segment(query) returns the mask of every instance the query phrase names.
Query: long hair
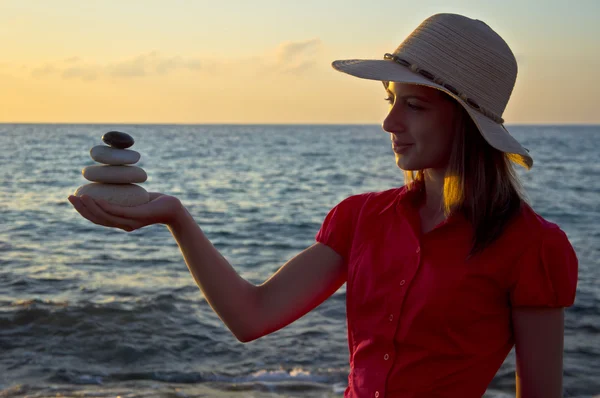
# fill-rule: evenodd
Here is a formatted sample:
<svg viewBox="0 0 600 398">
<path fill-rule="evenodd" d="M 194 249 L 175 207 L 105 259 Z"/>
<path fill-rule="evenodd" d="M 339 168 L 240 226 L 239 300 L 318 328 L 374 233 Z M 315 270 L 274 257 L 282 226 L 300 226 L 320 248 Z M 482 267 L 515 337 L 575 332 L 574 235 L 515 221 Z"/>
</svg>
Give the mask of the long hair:
<svg viewBox="0 0 600 398">
<path fill-rule="evenodd" d="M 484 139 L 474 122 L 462 106 L 450 96 L 440 91 L 447 99 L 454 102 L 459 112 L 456 125 L 457 130 L 453 142 L 444 180 L 443 197 L 443 209 L 446 217 L 455 212 L 459 212 L 471 223 L 474 232 L 469 258 L 486 248 L 499 238 L 508 222 L 520 211 L 522 205 L 528 201 L 513 164 L 516 158 L 493 147 Z M 405 184 L 411 189 L 413 181 L 424 181 L 424 170 L 414 171 L 404 171 Z"/>
</svg>

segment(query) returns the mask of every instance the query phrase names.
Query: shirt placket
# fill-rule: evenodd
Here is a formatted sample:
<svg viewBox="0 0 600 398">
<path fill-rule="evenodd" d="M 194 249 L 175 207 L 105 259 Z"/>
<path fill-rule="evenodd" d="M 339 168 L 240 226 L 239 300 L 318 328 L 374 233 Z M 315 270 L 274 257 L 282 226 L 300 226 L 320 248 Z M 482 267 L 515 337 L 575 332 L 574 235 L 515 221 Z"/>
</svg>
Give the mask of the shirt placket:
<svg viewBox="0 0 600 398">
<path fill-rule="evenodd" d="M 403 304 L 409 287 L 419 267 L 421 260 L 421 245 L 417 240 L 417 245 L 414 249 L 412 258 L 407 264 L 408 266 L 404 268 L 404 274 L 398 277 L 403 278 L 397 283 L 400 289 L 399 294 L 399 301 L 393 300 L 393 302 L 397 302 L 397 306 L 393 310 L 389 312 L 388 319 L 391 331 L 389 335 L 390 341 L 388 350 L 383 353 L 382 360 L 384 362 L 383 366 L 386 370 L 386 376 L 381 385 L 375 387 L 375 391 L 373 395 L 376 398 L 384 398 L 386 389 L 387 378 L 391 369 L 392 369 L 396 351 L 395 337 L 401 317 Z"/>
</svg>

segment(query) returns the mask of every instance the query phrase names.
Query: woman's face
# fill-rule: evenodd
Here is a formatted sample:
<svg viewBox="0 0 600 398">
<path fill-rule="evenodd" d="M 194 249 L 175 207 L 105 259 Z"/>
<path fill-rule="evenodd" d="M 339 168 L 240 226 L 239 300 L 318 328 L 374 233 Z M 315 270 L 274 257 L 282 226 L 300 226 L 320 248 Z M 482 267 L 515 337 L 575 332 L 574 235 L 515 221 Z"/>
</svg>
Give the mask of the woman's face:
<svg viewBox="0 0 600 398">
<path fill-rule="evenodd" d="M 455 131 L 455 116 L 459 114 L 456 103 L 445 98 L 439 90 L 419 85 L 390 82 L 387 88 L 388 98 L 391 105 L 389 113 L 382 125 L 383 130 L 390 133 L 397 166 L 403 170 L 445 169 L 449 159 L 452 141 Z M 396 146 L 395 142 L 401 146 Z"/>
</svg>

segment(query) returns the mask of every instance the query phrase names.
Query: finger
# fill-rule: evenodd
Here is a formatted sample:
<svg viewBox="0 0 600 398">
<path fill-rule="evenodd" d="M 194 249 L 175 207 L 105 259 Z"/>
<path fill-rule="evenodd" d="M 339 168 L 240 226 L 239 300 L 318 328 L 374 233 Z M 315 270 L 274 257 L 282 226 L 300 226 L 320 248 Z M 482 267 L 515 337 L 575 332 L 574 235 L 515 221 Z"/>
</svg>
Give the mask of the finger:
<svg viewBox="0 0 600 398">
<path fill-rule="evenodd" d="M 114 228 L 115 224 L 110 222 L 105 219 L 94 214 L 85 204 L 81 197 L 71 196 L 68 199 L 75 208 L 82 216 L 90 221 L 95 224 L 107 227 Z M 134 229 L 128 228 L 122 228 L 128 232 L 132 231 Z M 137 227 L 140 228 L 141 226 Z"/>
<path fill-rule="evenodd" d="M 106 201 L 101 199 L 94 200 L 98 206 L 107 214 L 125 219 L 130 219 L 141 220 L 146 219 L 152 214 L 148 209 L 148 205 L 146 204 L 138 206 L 130 207 L 114 205 Z"/>
<path fill-rule="evenodd" d="M 68 199 L 78 213 L 83 217 L 92 222 L 96 224 L 102 225 L 87 209 L 79 197 L 71 196 Z"/>
<path fill-rule="evenodd" d="M 94 216 L 88 209 L 83 202 L 80 197 L 70 196 L 68 199 L 69 201 L 80 215 L 95 224 L 108 227 L 112 227 L 108 223 Z"/>
<path fill-rule="evenodd" d="M 82 200 L 87 209 L 92 215 L 98 219 L 100 219 L 108 225 L 114 227 L 122 229 L 128 232 L 141 227 L 136 221 L 114 216 L 105 212 L 97 203 L 98 199 L 95 199 L 86 195 L 82 196 Z"/>
<path fill-rule="evenodd" d="M 149 201 L 155 200 L 157 198 L 161 196 L 163 196 L 163 194 L 159 192 L 148 192 L 149 194 Z"/>
<path fill-rule="evenodd" d="M 108 223 L 110 225 L 118 228 L 123 229 L 129 232 L 142 226 L 139 222 L 120 217 L 115 216 L 107 213 L 101 208 L 97 204 L 94 199 L 86 195 L 83 195 L 82 198 L 83 203 L 93 216 Z"/>
</svg>

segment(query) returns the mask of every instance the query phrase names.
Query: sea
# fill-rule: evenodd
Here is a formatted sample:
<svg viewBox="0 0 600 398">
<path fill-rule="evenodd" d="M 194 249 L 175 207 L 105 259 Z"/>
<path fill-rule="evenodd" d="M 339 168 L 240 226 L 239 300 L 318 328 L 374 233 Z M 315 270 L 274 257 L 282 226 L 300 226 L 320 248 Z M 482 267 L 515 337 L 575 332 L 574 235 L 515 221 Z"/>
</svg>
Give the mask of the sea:
<svg viewBox="0 0 600 398">
<path fill-rule="evenodd" d="M 79 215 L 66 198 L 86 182 L 80 170 L 95 163 L 88 153 L 107 131 L 118 130 L 132 135 L 141 158 L 138 164 L 149 174 L 143 188 L 179 197 L 212 243 L 245 279 L 257 285 L 265 281 L 287 261 L 311 245 L 328 211 L 349 195 L 403 186 L 403 174 L 395 163 L 389 136 L 377 125 L 285 125 L 1 124 L 0 135 L 0 397 L 343 397 L 349 372 L 344 285 L 317 308 L 283 329 L 246 344 L 238 341 L 215 314 L 191 276 L 173 237 L 164 225 L 152 225 L 130 233 L 93 224 Z M 566 232 L 580 260 L 578 291 L 575 304 L 565 310 L 564 397 L 600 397 L 600 125 L 508 125 L 508 129 L 529 150 L 536 163 L 530 171 L 517 167 L 534 211 L 558 225 Z M 513 349 L 490 385 L 484 397 L 515 397 L 515 358 Z"/>
</svg>

